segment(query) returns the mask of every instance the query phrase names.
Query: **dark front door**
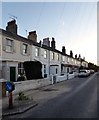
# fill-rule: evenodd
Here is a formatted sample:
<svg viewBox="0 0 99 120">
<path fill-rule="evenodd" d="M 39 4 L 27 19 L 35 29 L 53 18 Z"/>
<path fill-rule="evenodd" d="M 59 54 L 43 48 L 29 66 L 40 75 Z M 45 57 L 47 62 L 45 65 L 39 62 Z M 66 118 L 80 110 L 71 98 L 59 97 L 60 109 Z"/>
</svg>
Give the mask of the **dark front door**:
<svg viewBox="0 0 99 120">
<path fill-rule="evenodd" d="M 10 67 L 10 81 L 11 81 L 15 82 L 16 78 L 16 67 Z"/>
</svg>

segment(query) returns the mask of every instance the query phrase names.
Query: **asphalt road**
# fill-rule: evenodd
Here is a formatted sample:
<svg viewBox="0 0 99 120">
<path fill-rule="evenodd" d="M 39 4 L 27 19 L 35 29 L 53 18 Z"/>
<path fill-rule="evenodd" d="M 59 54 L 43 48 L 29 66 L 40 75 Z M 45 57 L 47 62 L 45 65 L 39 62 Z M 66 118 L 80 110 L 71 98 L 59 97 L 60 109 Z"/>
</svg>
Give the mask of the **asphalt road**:
<svg viewBox="0 0 99 120">
<path fill-rule="evenodd" d="M 58 84 L 62 88 L 63 92 L 62 92 L 56 96 L 44 101 L 44 97 L 43 99 L 43 103 L 42 101 L 39 105 L 32 109 L 21 115 L 17 115 L 12 117 L 19 118 L 97 118 L 98 115 L 99 117 L 98 103 L 99 103 L 97 98 L 98 98 L 97 94 L 99 93 L 99 90 L 97 89 L 99 85 L 98 80 L 99 82 L 99 73 L 96 73 L 86 78 L 76 78 L 72 80 L 70 80 L 63 82 L 65 84 L 62 84 L 62 82 Z M 68 90 L 66 89 L 67 85 L 69 89 Z M 54 86 L 53 86 L 54 88 L 56 87 Z M 51 95 L 51 90 L 50 93 Z M 49 95 L 49 92 L 48 93 Z M 55 95 L 55 92 L 54 93 Z"/>
</svg>

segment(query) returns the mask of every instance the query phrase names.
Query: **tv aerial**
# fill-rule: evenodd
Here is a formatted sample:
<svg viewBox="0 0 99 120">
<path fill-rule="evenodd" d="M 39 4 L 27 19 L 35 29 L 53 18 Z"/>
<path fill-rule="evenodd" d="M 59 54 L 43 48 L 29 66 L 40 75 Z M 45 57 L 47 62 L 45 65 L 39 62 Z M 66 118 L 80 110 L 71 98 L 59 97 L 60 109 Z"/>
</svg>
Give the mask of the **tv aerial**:
<svg viewBox="0 0 99 120">
<path fill-rule="evenodd" d="M 13 20 L 17 20 L 17 16 L 10 14 L 9 15 L 10 17 L 8 18 L 11 18 Z"/>
</svg>

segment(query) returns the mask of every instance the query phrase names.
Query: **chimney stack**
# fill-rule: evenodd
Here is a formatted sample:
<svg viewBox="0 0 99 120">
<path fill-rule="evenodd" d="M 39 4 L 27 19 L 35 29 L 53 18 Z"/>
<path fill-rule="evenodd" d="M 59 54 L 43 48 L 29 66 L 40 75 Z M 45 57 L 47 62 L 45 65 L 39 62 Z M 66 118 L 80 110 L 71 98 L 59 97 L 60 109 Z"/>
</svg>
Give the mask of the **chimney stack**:
<svg viewBox="0 0 99 120">
<path fill-rule="evenodd" d="M 55 49 L 56 45 L 55 47 L 55 38 L 52 37 L 51 45 L 52 49 Z"/>
<path fill-rule="evenodd" d="M 8 22 L 7 25 L 6 30 L 14 34 L 17 34 L 17 26 L 15 18 L 14 20 Z"/>
<path fill-rule="evenodd" d="M 37 42 L 37 36 L 36 31 L 31 31 L 30 33 L 29 31 L 28 39 L 33 40 L 31 41 Z"/>
<path fill-rule="evenodd" d="M 71 49 L 70 53 L 70 57 L 73 57 L 73 53 Z"/>
<path fill-rule="evenodd" d="M 78 59 L 81 59 L 81 56 L 80 53 Z"/>
<path fill-rule="evenodd" d="M 85 60 L 85 57 L 83 57 L 83 60 Z"/>
<path fill-rule="evenodd" d="M 77 58 L 77 53 L 75 56 L 76 60 Z"/>
<path fill-rule="evenodd" d="M 49 47 L 50 47 L 50 45 L 49 36 L 48 38 L 44 38 L 43 40 L 43 44 Z"/>
<path fill-rule="evenodd" d="M 64 45 L 62 48 L 62 53 L 65 54 L 66 54 L 66 50 Z"/>
</svg>

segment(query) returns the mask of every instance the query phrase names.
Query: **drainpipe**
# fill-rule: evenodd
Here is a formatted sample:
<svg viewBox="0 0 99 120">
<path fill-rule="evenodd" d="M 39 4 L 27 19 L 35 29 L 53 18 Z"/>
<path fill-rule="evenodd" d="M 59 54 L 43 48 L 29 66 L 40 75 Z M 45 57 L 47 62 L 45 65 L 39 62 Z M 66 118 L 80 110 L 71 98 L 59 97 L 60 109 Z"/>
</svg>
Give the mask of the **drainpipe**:
<svg viewBox="0 0 99 120">
<path fill-rule="evenodd" d="M 49 53 L 49 64 L 48 62 L 49 66 L 49 77 L 50 75 L 50 50 Z"/>
</svg>

